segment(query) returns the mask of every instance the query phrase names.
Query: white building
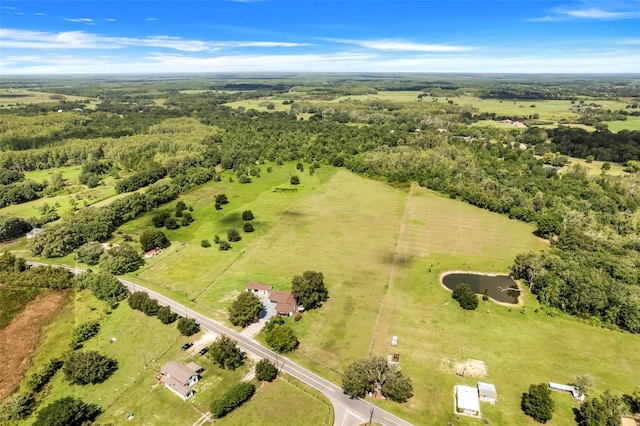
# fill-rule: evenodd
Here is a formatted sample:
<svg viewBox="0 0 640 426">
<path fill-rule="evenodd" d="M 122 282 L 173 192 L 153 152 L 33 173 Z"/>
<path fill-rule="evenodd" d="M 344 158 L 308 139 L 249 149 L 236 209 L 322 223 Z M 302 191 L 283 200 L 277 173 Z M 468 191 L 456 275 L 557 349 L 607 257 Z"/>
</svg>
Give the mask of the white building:
<svg viewBox="0 0 640 426">
<path fill-rule="evenodd" d="M 480 403 L 477 388 L 463 385 L 455 385 L 456 405 L 456 411 L 466 415 L 480 417 Z"/>
</svg>

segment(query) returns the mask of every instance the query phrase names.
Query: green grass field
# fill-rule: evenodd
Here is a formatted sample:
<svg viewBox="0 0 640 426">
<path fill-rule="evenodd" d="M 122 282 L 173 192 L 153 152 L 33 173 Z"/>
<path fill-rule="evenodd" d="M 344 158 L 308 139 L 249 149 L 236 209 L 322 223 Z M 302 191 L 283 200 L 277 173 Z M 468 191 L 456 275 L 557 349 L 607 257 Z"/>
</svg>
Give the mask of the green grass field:
<svg viewBox="0 0 640 426">
<path fill-rule="evenodd" d="M 636 336 L 597 328 L 564 316 L 552 317 L 541 311 L 534 313 L 539 306 L 532 295 L 525 293 L 524 304 L 526 313 L 490 302 L 483 302 L 475 312 L 463 311 L 451 298 L 451 293 L 439 285 L 439 274 L 449 270 L 463 270 L 506 273 L 514 255 L 529 250 L 545 249 L 545 244 L 533 237 L 531 226 L 443 197 L 421 188 L 414 188 L 409 197 L 405 219 L 407 225 L 401 234 L 398 253 L 402 256 L 401 266 L 389 289 L 375 337 L 374 353 L 383 356 L 399 351 L 403 371 L 413 378 L 415 397 L 404 406 L 385 402 L 381 405 L 417 424 L 426 418 L 433 419 L 430 424 L 445 424 L 451 419 L 453 399 L 452 394 L 454 384 L 476 385 L 478 377 L 457 377 L 450 366 L 464 357 L 485 361 L 488 375 L 481 380 L 496 384 L 500 402 L 494 407 L 483 403 L 481 408 L 491 425 L 536 424 L 520 412 L 519 396 L 533 383 L 553 381 L 567 383 L 580 374 L 590 373 L 596 380 L 594 394 L 610 389 L 619 394 L 630 391 L 636 385 L 632 379 L 640 362 L 640 343 Z M 569 396 L 553 394 L 558 406 L 551 425 L 575 425 L 571 408 L 575 405 Z M 392 335 L 400 336 L 397 348 L 389 347 Z M 476 420 L 462 418 L 454 424 L 477 424 Z"/>
<path fill-rule="evenodd" d="M 334 418 L 332 406 L 324 396 L 315 390 L 304 385 L 292 378 L 285 376 L 277 379 L 271 383 L 264 383 L 252 398 L 249 403 L 237 409 L 222 419 L 215 422 L 223 426 L 269 425 L 326 426 L 332 426 Z"/>
<path fill-rule="evenodd" d="M 0 92 L 0 107 L 4 108 L 8 108 L 15 105 L 35 104 L 46 103 L 58 103 L 61 99 L 65 99 L 69 101 L 80 101 L 86 98 L 70 95 L 61 95 L 53 93 L 34 91 L 19 89 L 15 90 L 3 89 Z M 52 99 L 52 96 L 57 97 L 62 97 L 59 99 Z"/>
<path fill-rule="evenodd" d="M 622 130 L 633 130 L 637 131 L 640 130 L 640 117 L 628 117 L 628 119 L 624 121 L 612 121 L 606 122 L 610 131 L 614 132 L 618 132 Z"/>
</svg>

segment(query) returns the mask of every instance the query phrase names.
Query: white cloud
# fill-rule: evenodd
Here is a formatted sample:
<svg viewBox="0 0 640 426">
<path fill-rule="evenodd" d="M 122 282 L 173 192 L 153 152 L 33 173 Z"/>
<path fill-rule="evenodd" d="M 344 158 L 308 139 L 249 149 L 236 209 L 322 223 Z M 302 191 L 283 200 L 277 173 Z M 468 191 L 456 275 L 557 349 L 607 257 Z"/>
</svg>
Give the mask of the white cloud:
<svg viewBox="0 0 640 426">
<path fill-rule="evenodd" d="M 627 45 L 640 45 L 640 38 L 636 38 L 634 39 L 625 39 L 618 42 L 618 44 Z"/>
<path fill-rule="evenodd" d="M 32 55 L 27 58 L 8 57 L 0 64 L 7 74 L 118 73 L 158 73 L 213 72 L 421 72 L 550 73 L 640 73 L 636 52 L 628 51 L 602 53 L 594 52 L 582 55 L 570 55 L 549 57 L 545 55 L 482 56 L 471 53 L 467 54 L 423 55 L 398 58 L 375 54 L 344 52 L 330 54 L 236 55 L 220 55 L 205 57 L 198 57 L 190 55 L 153 53 L 140 57 L 133 58 L 112 56 L 90 57 L 68 56 L 69 55 L 43 57 L 36 60 Z"/>
<path fill-rule="evenodd" d="M 281 47 L 288 48 L 310 45 L 305 43 L 297 43 L 274 41 L 216 41 L 186 40 L 180 37 L 164 36 L 152 36 L 140 38 L 103 36 L 82 31 L 72 31 L 55 33 L 12 29 L 0 29 L 0 42 L 4 48 L 37 49 L 117 49 L 127 47 L 141 47 L 164 48 L 187 52 L 197 52 L 214 51 L 224 48 L 246 48 L 253 47 L 274 48 Z"/>
<path fill-rule="evenodd" d="M 32 14 L 35 16 L 47 16 L 47 14 L 46 13 L 36 12 Z"/>
<path fill-rule="evenodd" d="M 104 20 L 107 22 L 114 22 L 118 21 L 114 18 L 108 18 Z"/>
<path fill-rule="evenodd" d="M 431 52 L 457 52 L 471 50 L 475 48 L 468 46 L 461 46 L 442 44 L 423 44 L 391 39 L 369 40 L 334 39 L 331 38 L 325 38 L 324 40 L 347 44 L 351 44 L 371 49 L 379 50 L 398 51 Z"/>
<path fill-rule="evenodd" d="M 145 21 L 150 22 L 152 22 L 158 20 L 158 18 L 153 17 L 149 17 L 145 19 Z"/>
<path fill-rule="evenodd" d="M 600 9 L 594 8 L 588 9 L 567 11 L 563 12 L 568 16 L 577 18 L 592 19 L 622 19 L 632 17 L 634 14 L 630 12 L 611 12 Z"/>
<path fill-rule="evenodd" d="M 628 11 L 610 11 L 597 8 L 593 8 L 570 10 L 559 8 L 553 9 L 553 14 L 531 19 L 528 21 L 535 22 L 553 22 L 579 19 L 588 20 L 615 20 L 635 18 L 640 16 L 640 12 L 636 10 Z"/>
<path fill-rule="evenodd" d="M 94 20 L 91 18 L 61 18 L 64 20 L 69 22 L 82 23 L 88 25 L 94 25 Z"/>
</svg>

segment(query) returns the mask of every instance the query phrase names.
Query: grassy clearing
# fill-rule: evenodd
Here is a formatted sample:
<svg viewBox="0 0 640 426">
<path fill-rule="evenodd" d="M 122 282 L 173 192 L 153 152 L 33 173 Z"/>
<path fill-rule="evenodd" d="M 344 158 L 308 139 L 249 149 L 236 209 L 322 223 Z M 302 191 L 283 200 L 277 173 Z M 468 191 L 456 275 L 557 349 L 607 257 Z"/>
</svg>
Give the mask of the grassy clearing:
<svg viewBox="0 0 640 426">
<path fill-rule="evenodd" d="M 290 377 L 281 377 L 270 383 L 264 383 L 248 403 L 222 419 L 215 422 L 225 426 L 240 426 L 266 424 L 266 418 L 269 424 L 308 426 L 333 425 L 333 409 L 330 403 L 322 394 Z M 286 400 L 286 409 L 283 409 L 283 404 Z"/>
<path fill-rule="evenodd" d="M 300 353 L 319 360 L 333 368 L 342 370 L 355 359 L 367 354 L 370 348 L 372 328 L 378 309 L 376 301 L 384 294 L 399 221 L 406 194 L 379 182 L 368 180 L 340 169 L 327 183 L 285 211 L 281 220 L 270 229 L 266 235 L 244 253 L 215 283 L 198 301 L 210 305 L 220 305 L 220 299 L 231 290 L 234 296 L 249 281 L 257 280 L 270 283 L 279 289 L 289 289 L 292 277 L 308 270 L 323 271 L 330 298 L 321 309 L 306 313 L 303 319 L 293 326 L 302 343 L 295 358 L 305 360 Z M 219 293 L 219 288 L 228 289 L 223 293 Z"/>
<path fill-rule="evenodd" d="M 513 256 L 524 251 L 544 249 L 545 245 L 532 236 L 531 226 L 455 201 L 440 197 L 424 189 L 414 188 L 408 202 L 407 226 L 400 238 L 401 267 L 385 301 L 374 348 L 374 354 L 385 356 L 393 351 L 400 352 L 403 371 L 412 377 L 416 396 L 403 406 L 382 401 L 381 405 L 417 424 L 424 418 L 432 419 L 431 424 L 445 424 L 452 419 L 453 389 L 454 384 L 476 385 L 478 378 L 456 376 L 450 365 L 463 357 L 481 360 L 487 364 L 488 376 L 481 380 L 496 384 L 500 402 L 494 407 L 483 403 L 481 408 L 491 425 L 534 424 L 532 420 L 523 415 L 519 405 L 521 393 L 532 383 L 553 381 L 569 382 L 577 375 L 588 373 L 596 378 L 595 395 L 608 388 L 618 393 L 629 392 L 634 384 L 631 379 L 640 364 L 640 343 L 635 336 L 597 328 L 563 316 L 552 317 L 542 311 L 534 312 L 539 306 L 532 295 L 525 293 L 526 314 L 489 302 L 482 302 L 478 310 L 471 312 L 461 310 L 439 283 L 439 274 L 448 270 L 467 270 L 487 272 L 506 272 Z M 554 393 L 558 408 L 551 425 L 574 425 L 571 397 Z M 400 336 L 398 348 L 389 347 L 392 335 Z M 476 420 L 461 418 L 453 424 L 477 424 Z"/>
<path fill-rule="evenodd" d="M 27 304 L 34 299 L 40 293 L 40 289 L 27 287 L 22 288 L 16 287 L 11 288 L 0 284 L 0 329 L 5 328 L 11 321 L 15 315 L 22 311 Z"/>
<path fill-rule="evenodd" d="M 11 89 L 2 89 L 0 92 L 0 107 L 7 108 L 17 105 L 36 104 L 47 103 L 54 104 L 60 102 L 61 99 L 65 99 L 69 101 L 80 101 L 84 99 L 83 97 L 70 95 L 62 95 L 53 93 L 34 91 L 23 90 L 19 89 L 15 90 Z M 53 99 L 51 97 L 60 97 L 60 99 Z"/>
<path fill-rule="evenodd" d="M 602 174 L 602 167 L 603 161 L 594 161 L 591 163 L 587 163 L 586 160 L 572 157 L 570 157 L 570 165 L 579 164 L 587 169 L 589 175 L 594 176 Z M 624 165 L 617 163 L 610 163 L 611 169 L 605 173 L 616 176 L 623 175 L 628 175 L 628 173 L 624 172 Z"/>
<path fill-rule="evenodd" d="M 254 99 L 250 99 L 238 101 L 227 103 L 225 105 L 235 108 L 243 107 L 248 110 L 249 109 L 254 109 L 260 112 L 286 111 L 290 111 L 291 105 L 283 105 L 282 102 L 286 99 L 278 98 L 274 98 L 268 97 L 266 98 Z M 274 108 L 270 110 L 267 107 L 268 104 L 273 104 Z"/>
<path fill-rule="evenodd" d="M 224 173 L 222 182 L 211 182 L 180 196 L 181 200 L 194 209 L 192 213 L 195 222 L 188 226 L 172 231 L 167 230 L 166 234 L 173 243 L 170 249 L 155 258 L 148 260 L 148 265 L 134 274 L 139 281 L 184 295 L 187 299 L 197 299 L 206 290 L 212 307 L 221 308 L 227 305 L 224 299 L 228 297 L 230 301 L 241 288 L 236 285 L 222 285 L 216 281 L 227 268 L 252 249 L 276 223 L 286 215 L 289 208 L 320 187 L 322 183 L 331 177 L 335 171 L 329 167 L 319 168 L 312 177 L 306 173 L 300 174 L 301 184 L 296 186 L 296 192 L 275 192 L 276 188 L 293 188 L 289 182 L 290 175 L 296 171 L 293 163 L 280 167 L 274 166 L 272 173 L 262 172 L 262 177 L 253 179 L 253 183 L 242 185 L 234 178 L 234 182 L 229 182 L 228 178 L 232 174 Z M 220 252 L 215 244 L 209 248 L 200 248 L 200 240 L 207 239 L 212 243 L 216 234 L 225 240 L 227 230 L 233 227 L 241 231 L 242 240 L 233 244 L 232 251 Z M 151 220 L 154 212 L 122 226 L 121 231 L 138 236 L 144 229 L 152 228 Z M 242 233 L 242 212 L 248 209 L 253 211 L 255 233 Z M 215 210 L 215 195 L 225 192 L 230 202 L 221 210 Z M 173 204 L 166 207 L 171 212 Z M 274 252 L 268 251 L 268 256 Z"/>
<path fill-rule="evenodd" d="M 640 117 L 629 117 L 624 121 L 613 121 L 605 122 L 608 126 L 609 130 L 613 132 L 618 132 L 624 130 L 633 130 L 637 131 L 640 130 Z"/>
</svg>

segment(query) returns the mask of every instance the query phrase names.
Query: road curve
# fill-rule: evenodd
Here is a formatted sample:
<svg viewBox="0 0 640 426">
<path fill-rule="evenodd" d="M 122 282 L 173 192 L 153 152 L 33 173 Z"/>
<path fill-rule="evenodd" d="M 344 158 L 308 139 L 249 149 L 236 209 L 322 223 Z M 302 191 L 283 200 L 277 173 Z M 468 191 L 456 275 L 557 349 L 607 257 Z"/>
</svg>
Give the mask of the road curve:
<svg viewBox="0 0 640 426">
<path fill-rule="evenodd" d="M 388 412 L 361 399 L 352 399 L 342 391 L 340 387 L 326 380 L 287 358 L 274 352 L 255 341 L 240 334 L 218 322 L 195 311 L 159 293 L 124 279 L 119 281 L 131 291 L 143 291 L 163 305 L 168 306 L 179 315 L 195 319 L 204 328 L 215 333 L 227 335 L 237 341 L 239 346 L 244 350 L 259 357 L 268 359 L 277 365 L 279 369 L 323 393 L 331 402 L 334 408 L 335 416 L 334 426 L 356 426 L 370 421 L 389 426 L 410 426 L 411 424 Z M 28 261 L 27 264 L 33 266 L 49 266 L 60 267 L 70 270 L 73 274 L 85 273 L 84 269 L 59 265 L 53 265 L 37 262 Z"/>
</svg>

